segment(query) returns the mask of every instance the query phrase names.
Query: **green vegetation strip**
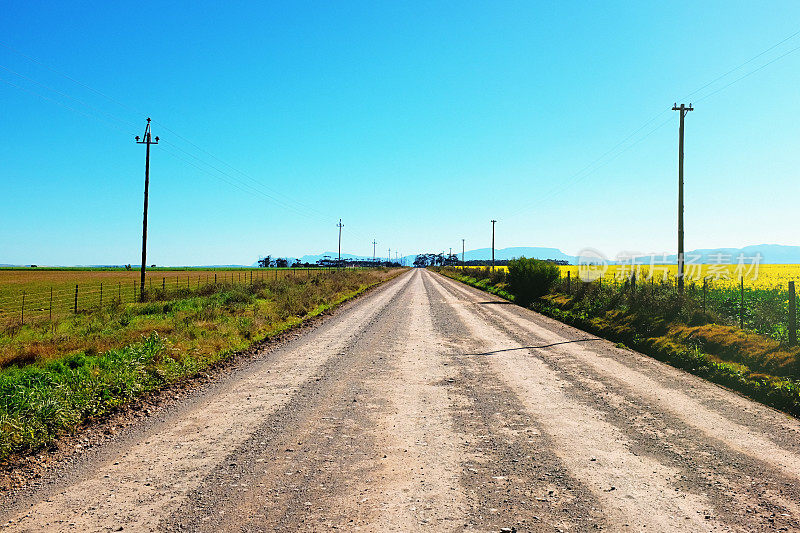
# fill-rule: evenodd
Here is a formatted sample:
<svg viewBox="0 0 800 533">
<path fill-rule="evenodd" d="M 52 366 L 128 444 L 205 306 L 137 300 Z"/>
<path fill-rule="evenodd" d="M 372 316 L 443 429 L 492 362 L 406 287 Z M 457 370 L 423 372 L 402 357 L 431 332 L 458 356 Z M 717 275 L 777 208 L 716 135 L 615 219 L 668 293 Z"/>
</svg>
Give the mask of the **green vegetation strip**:
<svg viewBox="0 0 800 533">
<path fill-rule="evenodd" d="M 526 293 L 523 299 L 530 302 L 527 307 L 578 328 L 634 349 L 675 367 L 735 390 L 765 404 L 800 417 L 800 349 L 789 347 L 767 336 L 729 326 L 714 323 L 713 316 L 699 310 L 695 303 L 681 298 L 668 288 L 602 287 L 597 284 L 572 283 L 572 291 L 566 284 L 566 280 L 555 277 L 539 294 Z M 448 277 L 517 303 L 522 299 L 511 287 L 525 287 L 525 280 L 514 279 L 515 269 L 509 264 L 509 272 L 492 272 L 487 269 L 468 269 L 440 268 L 435 270 Z M 517 267 L 517 276 L 542 278 L 542 273 L 533 274 Z M 518 261 L 532 262 L 524 258 Z"/>
<path fill-rule="evenodd" d="M 289 279 L 234 286 L 221 286 L 215 293 L 190 295 L 178 300 L 146 302 L 88 316 L 77 316 L 68 323 L 60 323 L 55 332 L 47 327 L 32 327 L 15 334 L 15 338 L 0 338 L 0 347 L 19 352 L 0 372 L 0 461 L 16 454 L 30 453 L 48 444 L 61 433 L 70 432 L 86 421 L 108 414 L 138 396 L 195 375 L 232 354 L 293 327 L 362 293 L 369 288 L 399 275 L 403 270 L 378 269 L 334 272 L 307 279 Z M 123 336 L 137 333 L 140 340 L 102 351 L 96 348 L 109 342 L 109 336 Z M 84 348 L 63 354 L 67 332 L 69 338 L 83 339 Z M 24 352 L 31 345 L 59 349 Z"/>
</svg>

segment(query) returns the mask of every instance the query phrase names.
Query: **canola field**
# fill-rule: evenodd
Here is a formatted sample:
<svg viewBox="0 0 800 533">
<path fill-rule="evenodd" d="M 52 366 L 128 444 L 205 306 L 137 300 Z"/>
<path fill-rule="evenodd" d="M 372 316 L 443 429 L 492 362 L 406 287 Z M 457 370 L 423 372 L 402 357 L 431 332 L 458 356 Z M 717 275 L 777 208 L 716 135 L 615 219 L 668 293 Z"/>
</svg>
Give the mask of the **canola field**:
<svg viewBox="0 0 800 533">
<path fill-rule="evenodd" d="M 732 288 L 739 287 L 740 279 L 744 278 L 745 287 L 753 289 L 786 289 L 789 281 L 800 282 L 800 264 L 762 264 L 756 265 L 746 263 L 742 264 L 686 264 L 685 269 L 686 283 L 702 285 L 704 278 L 712 288 Z M 674 283 L 676 278 L 677 265 L 671 265 L 640 265 L 636 266 L 626 265 L 615 265 L 584 267 L 576 265 L 560 265 L 561 276 L 566 278 L 568 271 L 572 279 L 595 280 L 602 276 L 603 281 L 622 282 L 635 271 L 639 282 L 661 282 Z M 507 266 L 496 266 L 497 270 L 507 270 Z"/>
<path fill-rule="evenodd" d="M 685 265 L 685 283 L 702 285 L 705 279 L 710 286 L 717 288 L 731 288 L 738 287 L 743 277 L 745 287 L 753 289 L 772 289 L 779 288 L 786 289 L 789 281 L 800 281 L 800 264 L 776 264 L 754 265 L 745 263 L 744 265 L 734 264 L 709 264 Z M 609 265 L 605 268 L 595 267 L 589 268 L 573 265 L 559 266 L 564 277 L 570 272 L 572 277 L 595 279 L 602 273 L 603 280 L 620 282 L 630 277 L 634 271 L 638 280 L 645 282 L 662 282 L 675 283 L 678 265 L 660 265 L 653 267 L 646 265 L 635 266 L 627 265 Z"/>
</svg>

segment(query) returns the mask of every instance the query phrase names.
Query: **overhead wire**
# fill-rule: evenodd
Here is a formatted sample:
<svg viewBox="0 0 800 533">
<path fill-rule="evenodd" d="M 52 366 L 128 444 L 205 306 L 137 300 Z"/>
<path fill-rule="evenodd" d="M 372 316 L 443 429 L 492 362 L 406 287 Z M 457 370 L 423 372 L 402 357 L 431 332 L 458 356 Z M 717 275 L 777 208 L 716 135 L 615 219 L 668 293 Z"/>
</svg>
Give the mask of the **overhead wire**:
<svg viewBox="0 0 800 533">
<path fill-rule="evenodd" d="M 165 124 L 161 121 L 152 120 L 152 122 L 188 144 L 194 148 L 242 176 L 254 185 L 248 185 L 240 179 L 203 160 L 199 157 L 181 148 L 175 143 L 171 143 L 174 148 L 181 151 L 203 164 L 208 166 L 231 180 L 238 182 L 245 187 L 261 189 L 257 194 L 266 200 L 294 212 L 307 216 L 311 213 L 329 222 L 336 218 L 317 209 L 309 206 L 268 186 L 201 147 Z M 62 72 L 31 56 L 20 51 L 4 42 L 0 41 L 1 46 L 42 67 L 132 112 L 141 113 L 135 109 L 112 97 Z M 131 123 L 94 107 L 80 100 L 6 67 L 0 65 L 4 69 L 41 86 L 61 96 L 71 99 L 88 108 L 96 110 L 102 114 L 119 122 L 130 126 Z M 47 100 L 63 106 L 73 111 L 92 118 L 96 118 L 85 112 L 80 111 L 59 101 L 28 90 L 28 91 Z M 4 80 L 10 85 L 22 90 L 28 89 Z M 237 187 L 239 191 L 248 192 L 243 187 Z M 197 165 L 191 165 L 195 168 L 200 169 Z M 184 158 L 183 162 L 188 163 Z"/>
<path fill-rule="evenodd" d="M 505 217 L 507 219 L 512 218 L 541 205 L 547 200 L 571 188 L 584 180 L 590 175 L 617 158 L 669 123 L 671 119 L 665 120 L 645 135 L 621 150 L 605 161 L 602 161 L 666 112 L 672 107 L 662 110 L 610 149 L 577 172 L 568 177 L 565 184 L 557 186 L 538 198 L 535 203 L 523 206 Z M 698 93 L 735 72 L 795 37 L 800 36 L 800 29 L 721 75 L 688 94 L 679 100 L 683 101 Z M 800 49 L 799 45 L 723 86 L 695 100 L 697 102 L 703 101 L 742 80 Z"/>
</svg>

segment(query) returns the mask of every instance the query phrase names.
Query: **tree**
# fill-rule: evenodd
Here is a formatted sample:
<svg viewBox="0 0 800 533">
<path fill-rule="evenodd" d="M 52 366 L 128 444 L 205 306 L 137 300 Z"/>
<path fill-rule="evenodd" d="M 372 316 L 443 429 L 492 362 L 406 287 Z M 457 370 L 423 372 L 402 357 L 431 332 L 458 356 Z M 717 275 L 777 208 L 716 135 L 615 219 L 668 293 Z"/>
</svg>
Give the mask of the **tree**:
<svg viewBox="0 0 800 533">
<path fill-rule="evenodd" d="M 417 268 L 423 268 L 427 267 L 429 263 L 427 255 L 423 254 L 419 254 L 421 255 L 417 255 L 414 261 L 413 265 Z"/>
<path fill-rule="evenodd" d="M 258 260 L 258 264 L 259 268 L 268 268 L 272 265 L 272 260 L 270 255 Z"/>
<path fill-rule="evenodd" d="M 287 268 L 288 264 L 288 263 L 287 259 L 283 258 L 279 258 L 275 260 L 275 266 L 278 268 Z"/>
</svg>

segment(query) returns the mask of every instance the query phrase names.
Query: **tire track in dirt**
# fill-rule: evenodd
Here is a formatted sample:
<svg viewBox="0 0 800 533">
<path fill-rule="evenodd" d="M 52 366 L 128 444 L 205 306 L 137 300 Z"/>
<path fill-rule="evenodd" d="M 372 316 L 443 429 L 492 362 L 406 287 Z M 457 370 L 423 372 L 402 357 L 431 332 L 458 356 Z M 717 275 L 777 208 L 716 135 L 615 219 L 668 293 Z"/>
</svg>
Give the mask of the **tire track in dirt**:
<svg viewBox="0 0 800 533">
<path fill-rule="evenodd" d="M 798 528 L 798 500 L 797 479 L 792 470 L 796 456 L 787 450 L 797 429 L 774 440 L 769 431 L 793 423 L 775 411 L 735 395 L 714 385 L 630 351 L 618 349 L 606 341 L 584 343 L 574 342 L 588 335 L 516 306 L 476 306 L 474 302 L 486 300 L 486 295 L 448 280 L 450 288 L 472 301 L 486 319 L 505 331 L 522 345 L 541 347 L 529 351 L 568 381 L 575 384 L 574 393 L 588 401 L 598 398 L 606 417 L 624 431 L 638 453 L 651 455 L 681 470 L 680 478 L 674 479 L 678 491 L 690 489 L 706 494 L 713 505 L 707 515 L 716 524 L 735 524 L 748 530 Z M 731 421 L 727 416 L 738 402 L 748 402 L 748 413 L 761 411 L 765 415 L 759 424 L 742 427 L 741 409 L 735 408 Z M 708 397 L 721 397 L 712 410 L 707 407 Z M 641 359 L 644 364 L 637 366 L 636 359 Z"/>
<path fill-rule="evenodd" d="M 9 517 L 8 530 L 33 531 L 100 531 L 121 527 L 139 530 L 152 529 L 198 485 L 201 479 L 254 431 L 263 419 L 289 401 L 302 383 L 312 378 L 326 361 L 341 350 L 348 340 L 370 325 L 370 320 L 391 302 L 410 275 L 406 274 L 365 297 L 325 327 L 277 351 L 275 356 L 252 364 L 217 394 L 203 397 L 193 406 L 159 425 L 143 440 L 139 440 L 108 454 L 105 461 L 79 474 L 70 484 L 60 485 L 56 479 L 48 490 L 43 490 L 39 497 L 45 500 L 33 504 L 26 512 Z"/>
<path fill-rule="evenodd" d="M 455 424 L 464 439 L 462 478 L 471 508 L 464 523 L 468 528 L 483 531 L 499 531 L 504 527 L 525 531 L 581 531 L 602 529 L 607 525 L 598 501 L 587 488 L 570 474 L 553 450 L 554 444 L 525 409 L 519 398 L 490 367 L 486 357 L 471 354 L 481 351 L 482 343 L 471 338 L 469 329 L 434 285 L 434 281 L 426 277 L 425 282 L 435 326 L 450 342 L 452 352 L 450 363 L 458 371 L 451 386 L 460 399 L 454 407 Z"/>
<path fill-rule="evenodd" d="M 470 329 L 471 337 L 484 343 L 482 353 L 498 352 L 487 358 L 491 367 L 517 394 L 528 412 L 553 442 L 555 451 L 571 475 L 585 485 L 600 502 L 603 513 L 613 530 L 708 531 L 713 529 L 705 518 L 712 505 L 698 490 L 677 490 L 673 481 L 680 476 L 680 471 L 649 456 L 636 453 L 631 442 L 622 429 L 606 418 L 598 402 L 585 402 L 573 393 L 573 385 L 537 358 L 531 356 L 531 351 L 488 318 L 489 311 L 481 310 L 486 307 L 464 298 L 465 294 L 449 280 L 438 275 L 430 274 L 443 297 Z"/>
<path fill-rule="evenodd" d="M 446 374 L 432 330 L 425 297 L 418 273 L 357 339 L 324 367 L 318 379 L 307 383 L 289 404 L 269 418 L 255 434 L 238 448 L 196 490 L 181 509 L 160 525 L 163 530 L 213 531 L 220 530 L 256 531 L 296 528 L 311 530 L 335 529 L 377 531 L 406 531 L 424 527 L 452 529 L 463 516 L 457 472 L 457 445 L 452 442 L 452 424 L 447 407 L 447 392 L 438 385 Z"/>
</svg>

